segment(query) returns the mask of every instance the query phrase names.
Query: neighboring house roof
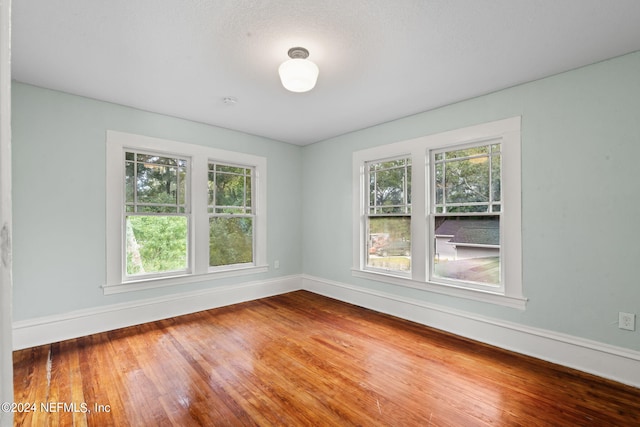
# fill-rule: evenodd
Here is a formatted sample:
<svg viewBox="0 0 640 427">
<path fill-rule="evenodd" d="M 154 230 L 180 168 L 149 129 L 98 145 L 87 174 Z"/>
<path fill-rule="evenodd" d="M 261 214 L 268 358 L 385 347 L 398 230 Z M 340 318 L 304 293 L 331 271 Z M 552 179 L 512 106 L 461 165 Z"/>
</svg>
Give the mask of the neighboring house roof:
<svg viewBox="0 0 640 427">
<path fill-rule="evenodd" d="M 499 246 L 499 228 L 472 228 L 462 227 L 449 242 L 459 245 L 471 244 L 476 245 L 486 245 Z"/>
<path fill-rule="evenodd" d="M 435 231 L 436 236 L 450 236 L 453 238 L 448 242 L 460 245 L 482 245 L 499 246 L 500 242 L 499 233 L 499 221 L 494 219 L 486 218 L 488 219 L 475 219 L 471 220 L 461 219 L 446 219 Z"/>
</svg>

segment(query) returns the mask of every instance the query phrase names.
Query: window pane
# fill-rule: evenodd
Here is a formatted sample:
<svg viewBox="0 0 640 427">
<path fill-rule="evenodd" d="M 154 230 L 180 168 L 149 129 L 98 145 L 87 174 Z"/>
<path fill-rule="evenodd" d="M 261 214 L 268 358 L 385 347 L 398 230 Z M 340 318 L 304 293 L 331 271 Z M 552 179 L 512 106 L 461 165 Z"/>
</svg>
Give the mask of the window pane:
<svg viewBox="0 0 640 427">
<path fill-rule="evenodd" d="M 370 208 L 375 206 L 376 204 L 376 177 L 375 173 L 371 173 L 369 176 L 369 204 Z"/>
<path fill-rule="evenodd" d="M 134 162 L 126 162 L 125 165 L 126 174 L 125 177 L 125 191 L 126 203 L 134 203 L 134 184 L 135 180 L 134 171 Z M 126 154 L 132 154 L 131 152 Z"/>
<path fill-rule="evenodd" d="M 437 280 L 438 278 L 492 285 L 498 285 L 500 281 L 500 216 L 439 216 L 434 220 L 434 254 L 432 278 Z"/>
<path fill-rule="evenodd" d="M 138 153 L 137 156 L 137 161 L 140 162 L 155 164 L 161 165 L 165 165 L 176 166 L 177 164 L 177 159 L 173 158 L 165 157 L 154 155 L 146 155 Z"/>
<path fill-rule="evenodd" d="M 173 158 L 132 152 L 125 152 L 125 200 L 127 212 L 178 213 L 188 212 L 186 205 L 188 201 L 188 161 L 184 159 Z"/>
<path fill-rule="evenodd" d="M 217 207 L 209 213 L 226 214 L 232 215 L 237 214 L 245 214 L 246 210 L 244 207 Z"/>
<path fill-rule="evenodd" d="M 434 181 L 435 189 L 435 204 L 443 204 L 444 180 L 444 164 L 439 163 L 435 165 L 435 183 Z"/>
<path fill-rule="evenodd" d="M 481 154 L 486 154 L 489 150 L 489 146 L 481 146 L 475 147 L 465 149 L 450 151 L 446 152 L 445 155 L 447 159 L 453 159 L 457 158 L 468 157 Z"/>
<path fill-rule="evenodd" d="M 434 212 L 489 212 L 489 206 L 494 202 L 500 202 L 501 194 L 501 157 L 500 152 L 501 144 L 493 144 L 443 152 L 433 154 L 433 178 L 432 188 L 435 208 Z"/>
<path fill-rule="evenodd" d="M 472 159 L 453 161 L 446 163 L 445 180 L 446 181 L 445 194 L 446 203 L 466 203 L 489 202 L 489 164 L 488 157 L 481 157 Z"/>
<path fill-rule="evenodd" d="M 395 160 L 379 162 L 374 163 L 370 163 L 369 168 L 370 172 L 372 172 L 403 167 L 406 165 L 410 165 L 410 159 L 406 158 L 402 158 L 404 159 L 399 159 Z"/>
<path fill-rule="evenodd" d="M 145 205 L 137 205 L 135 211 L 145 213 L 180 213 L 184 212 L 184 209 L 180 209 L 174 205 L 161 206 L 153 205 L 155 206 Z"/>
<path fill-rule="evenodd" d="M 188 219 L 184 216 L 126 216 L 126 269 L 127 275 L 135 275 L 149 273 L 160 273 L 164 272 L 186 270 L 188 265 L 187 252 Z"/>
<path fill-rule="evenodd" d="M 379 206 L 390 205 L 404 205 L 404 168 L 400 169 L 395 169 L 379 171 L 376 174 L 375 204 Z"/>
<path fill-rule="evenodd" d="M 251 184 L 252 169 L 240 167 L 214 164 L 209 164 L 209 212 L 222 213 L 251 213 L 252 209 L 251 190 Z"/>
<path fill-rule="evenodd" d="M 491 181 L 492 201 L 501 201 L 501 156 L 492 156 L 491 163 Z"/>
<path fill-rule="evenodd" d="M 213 172 L 209 172 L 208 175 L 208 206 L 213 206 L 214 204 L 215 190 L 215 173 Z"/>
<path fill-rule="evenodd" d="M 241 175 L 245 174 L 246 169 L 242 167 L 231 166 L 225 165 L 216 164 L 215 167 L 215 171 L 217 172 L 226 173 L 237 174 Z"/>
<path fill-rule="evenodd" d="M 451 213 L 477 213 L 488 212 L 488 207 L 487 203 L 482 205 L 473 205 L 451 206 L 446 206 L 446 212 Z"/>
<path fill-rule="evenodd" d="M 216 206 L 245 206 L 245 180 L 243 175 L 236 175 L 217 173 L 216 176 L 216 195 L 215 202 Z"/>
<path fill-rule="evenodd" d="M 411 158 L 399 159 L 372 163 L 368 163 L 367 167 L 369 184 L 368 197 L 369 213 L 375 214 L 380 213 L 409 213 L 411 201 Z"/>
<path fill-rule="evenodd" d="M 410 165 L 406 167 L 405 177 L 406 183 L 406 196 L 405 194 L 406 199 L 406 203 L 407 205 L 411 205 L 411 177 L 412 173 L 411 171 L 411 167 Z"/>
<path fill-rule="evenodd" d="M 247 170 L 247 175 L 245 178 L 245 186 L 246 196 L 245 205 L 247 209 L 248 213 L 251 213 L 252 201 L 252 183 L 251 170 Z"/>
<path fill-rule="evenodd" d="M 253 219 L 249 217 L 237 217 L 225 216 L 223 217 L 211 217 L 209 222 L 210 224 L 210 245 L 209 266 L 216 266 L 245 263 L 253 263 Z"/>
<path fill-rule="evenodd" d="M 154 203 L 177 204 L 177 168 L 174 167 L 137 163 L 137 191 L 138 203 Z"/>
<path fill-rule="evenodd" d="M 186 205 L 187 183 L 187 175 L 186 168 L 183 167 L 178 169 L 178 199 L 177 203 L 182 206 Z"/>
<path fill-rule="evenodd" d="M 410 213 L 408 212 L 407 211 L 408 207 L 403 205 L 401 206 L 386 206 L 378 207 L 375 212 L 376 213 L 390 214 L 391 213 Z"/>
<path fill-rule="evenodd" d="M 411 271 L 411 244 L 410 239 L 411 219 L 407 216 L 394 216 L 392 217 L 373 217 L 369 218 L 369 225 L 367 261 L 367 267 L 379 268 L 396 271 Z"/>
</svg>

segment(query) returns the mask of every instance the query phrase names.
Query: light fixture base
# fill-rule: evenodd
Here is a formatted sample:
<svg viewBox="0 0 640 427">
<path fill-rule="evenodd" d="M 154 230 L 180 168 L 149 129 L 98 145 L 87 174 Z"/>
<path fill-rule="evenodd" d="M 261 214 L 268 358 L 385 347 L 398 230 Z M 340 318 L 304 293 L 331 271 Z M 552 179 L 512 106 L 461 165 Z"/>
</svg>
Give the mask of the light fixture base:
<svg viewBox="0 0 640 427">
<path fill-rule="evenodd" d="M 288 50 L 288 56 L 293 59 L 306 59 L 309 55 L 309 51 L 306 49 L 302 47 L 293 47 Z"/>
</svg>

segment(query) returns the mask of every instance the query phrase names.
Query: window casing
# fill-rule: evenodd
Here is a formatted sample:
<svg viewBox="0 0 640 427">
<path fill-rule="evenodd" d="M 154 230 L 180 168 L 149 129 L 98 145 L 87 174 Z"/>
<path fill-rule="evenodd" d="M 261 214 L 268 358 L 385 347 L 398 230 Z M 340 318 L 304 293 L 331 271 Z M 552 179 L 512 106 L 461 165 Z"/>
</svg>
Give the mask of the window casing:
<svg viewBox="0 0 640 427">
<path fill-rule="evenodd" d="M 105 294 L 117 293 L 267 271 L 266 252 L 266 158 L 161 139 L 112 131 L 107 131 L 107 283 L 103 286 Z"/>
<path fill-rule="evenodd" d="M 354 152 L 353 158 L 354 229 L 353 242 L 353 275 L 360 277 L 523 309 L 526 301 L 522 294 L 521 232 L 520 116 Z M 397 160 L 406 158 L 411 167 L 407 198 L 411 203 L 405 214 L 410 224 L 409 254 L 410 270 L 371 267 L 371 234 L 372 207 L 371 166 Z"/>
</svg>

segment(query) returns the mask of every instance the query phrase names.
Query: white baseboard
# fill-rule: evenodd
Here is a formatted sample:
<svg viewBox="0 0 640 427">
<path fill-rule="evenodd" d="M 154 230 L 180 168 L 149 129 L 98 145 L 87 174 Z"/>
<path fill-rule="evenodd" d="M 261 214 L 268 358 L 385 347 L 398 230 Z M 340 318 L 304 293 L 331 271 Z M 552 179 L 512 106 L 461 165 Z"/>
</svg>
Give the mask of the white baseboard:
<svg viewBox="0 0 640 427">
<path fill-rule="evenodd" d="M 70 339 L 172 317 L 290 292 L 301 289 L 301 275 L 297 275 L 227 286 L 200 291 L 190 292 L 137 301 L 129 303 L 123 303 L 26 320 L 13 322 L 13 348 L 16 350 Z"/>
<path fill-rule="evenodd" d="M 569 335 L 482 316 L 429 303 L 365 288 L 331 281 L 303 274 L 302 288 L 315 293 L 419 323 L 478 341 L 596 375 L 640 388 L 640 352 Z"/>
</svg>

